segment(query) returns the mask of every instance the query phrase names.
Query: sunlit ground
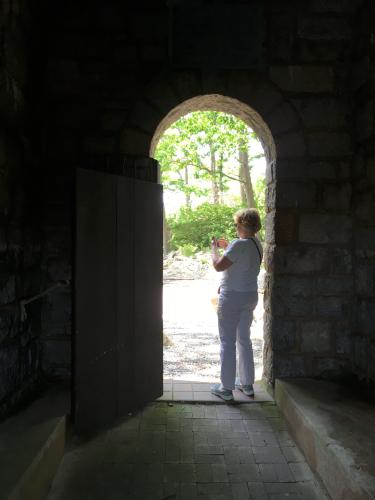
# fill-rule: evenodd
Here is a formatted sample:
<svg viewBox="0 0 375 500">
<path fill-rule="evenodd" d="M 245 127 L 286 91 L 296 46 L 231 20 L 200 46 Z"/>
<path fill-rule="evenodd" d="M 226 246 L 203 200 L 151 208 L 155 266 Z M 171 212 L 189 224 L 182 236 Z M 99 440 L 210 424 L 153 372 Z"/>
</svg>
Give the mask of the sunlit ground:
<svg viewBox="0 0 375 500">
<path fill-rule="evenodd" d="M 219 342 L 216 312 L 211 299 L 217 296 L 217 276 L 215 272 L 206 279 L 192 280 L 169 280 L 164 283 L 163 304 L 163 310 L 164 332 L 171 341 L 172 345 L 164 348 L 164 378 L 168 379 L 212 382 L 219 381 L 220 366 L 219 351 Z M 256 375 L 257 380 L 261 379 L 262 373 L 263 325 L 263 295 L 259 293 L 259 302 L 254 314 L 254 318 L 251 330 L 251 337 L 253 346 Z"/>
</svg>

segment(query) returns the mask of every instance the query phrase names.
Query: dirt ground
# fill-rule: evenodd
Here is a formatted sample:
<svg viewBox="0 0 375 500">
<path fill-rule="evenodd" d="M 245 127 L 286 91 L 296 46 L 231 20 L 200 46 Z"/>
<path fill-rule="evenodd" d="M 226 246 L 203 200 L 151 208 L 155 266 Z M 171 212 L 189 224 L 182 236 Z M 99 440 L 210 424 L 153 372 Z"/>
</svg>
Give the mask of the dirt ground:
<svg viewBox="0 0 375 500">
<path fill-rule="evenodd" d="M 220 360 L 219 355 L 219 342 L 216 312 L 211 302 L 212 298 L 217 296 L 218 276 L 215 272 L 206 274 L 205 279 L 180 279 L 165 277 L 163 292 L 163 311 L 164 333 L 170 341 L 171 345 L 164 347 L 164 378 L 171 378 L 179 380 L 189 380 L 209 382 L 219 381 Z M 263 295 L 259 292 L 259 302 L 254 314 L 254 318 L 251 330 L 251 336 L 253 347 L 257 381 L 262 375 L 263 325 Z"/>
</svg>

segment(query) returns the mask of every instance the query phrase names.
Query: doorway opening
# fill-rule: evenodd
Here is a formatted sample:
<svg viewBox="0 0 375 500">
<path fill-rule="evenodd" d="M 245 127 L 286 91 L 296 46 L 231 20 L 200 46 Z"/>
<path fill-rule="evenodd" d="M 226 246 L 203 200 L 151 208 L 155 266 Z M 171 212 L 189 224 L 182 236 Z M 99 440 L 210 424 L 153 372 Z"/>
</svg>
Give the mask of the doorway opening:
<svg viewBox="0 0 375 500">
<path fill-rule="evenodd" d="M 268 142 L 269 130 L 254 110 L 232 98 L 211 95 L 198 97 L 185 102 L 167 116 L 158 127 L 152 142 L 151 155 L 158 160 L 161 168 L 161 181 L 164 186 L 164 284 L 163 288 L 164 388 L 163 400 L 208 401 L 218 400 L 210 392 L 211 383 L 218 382 L 220 373 L 219 342 L 216 311 L 217 293 L 221 273 L 216 273 L 211 264 L 210 249 L 210 236 L 234 240 L 233 214 L 241 207 L 253 207 L 259 209 L 263 227 L 258 236 L 264 247 L 265 237 L 265 170 L 274 150 L 273 141 Z M 265 270 L 263 265 L 258 279 L 259 291 L 259 301 L 254 316 L 251 332 L 257 381 L 262 378 L 263 364 L 263 295 Z"/>
</svg>

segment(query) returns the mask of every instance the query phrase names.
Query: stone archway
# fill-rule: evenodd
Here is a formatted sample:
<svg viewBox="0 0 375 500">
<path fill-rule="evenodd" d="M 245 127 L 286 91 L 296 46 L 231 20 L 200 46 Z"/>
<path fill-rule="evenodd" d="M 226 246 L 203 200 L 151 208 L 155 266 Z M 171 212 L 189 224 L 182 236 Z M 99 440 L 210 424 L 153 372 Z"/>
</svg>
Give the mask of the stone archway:
<svg viewBox="0 0 375 500">
<path fill-rule="evenodd" d="M 143 93 L 143 97 L 135 102 L 118 137 L 118 149 L 121 153 L 138 156 L 149 156 L 164 128 L 184 114 L 197 109 L 214 109 L 231 113 L 245 121 L 259 136 L 267 157 L 269 167 L 276 167 L 276 159 L 302 158 L 306 153 L 306 143 L 299 115 L 277 87 L 267 80 L 260 79 L 246 72 L 222 72 L 206 74 L 186 71 L 169 74 L 148 86 Z M 268 144 L 273 144 L 272 149 Z"/>
<path fill-rule="evenodd" d="M 143 98 L 136 102 L 119 137 L 119 149 L 123 154 L 148 157 L 153 155 L 157 142 L 165 130 L 180 117 L 187 113 L 198 110 L 215 110 L 230 113 L 241 119 L 255 131 L 260 139 L 266 156 L 267 207 L 265 264 L 267 273 L 264 299 L 265 311 L 264 334 L 264 378 L 273 384 L 275 377 L 284 375 L 293 376 L 296 365 L 296 375 L 301 375 L 299 366 L 293 363 L 284 349 L 275 355 L 274 347 L 277 343 L 278 329 L 278 319 L 274 319 L 273 299 L 276 242 L 287 245 L 294 237 L 293 221 L 289 220 L 289 210 L 279 209 L 277 212 L 276 180 L 279 161 L 286 162 L 304 158 L 306 154 L 306 141 L 298 114 L 276 86 L 247 72 L 214 72 L 210 73 L 187 71 L 172 73 L 149 87 L 143 94 Z"/>
</svg>

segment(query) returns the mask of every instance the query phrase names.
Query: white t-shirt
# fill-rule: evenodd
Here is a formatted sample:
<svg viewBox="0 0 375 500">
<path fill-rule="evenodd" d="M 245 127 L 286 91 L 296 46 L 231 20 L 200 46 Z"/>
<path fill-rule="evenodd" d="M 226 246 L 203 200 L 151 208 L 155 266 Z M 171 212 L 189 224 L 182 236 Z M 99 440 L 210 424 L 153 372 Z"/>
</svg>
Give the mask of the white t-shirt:
<svg viewBox="0 0 375 500">
<path fill-rule="evenodd" d="M 251 238 L 233 240 L 224 252 L 224 256 L 228 258 L 232 263 L 229 268 L 222 272 L 222 276 L 220 286 L 221 290 L 226 291 L 239 291 L 244 292 L 257 291 L 257 279 L 260 269 L 261 260 L 260 255 L 263 256 L 263 250 L 260 241 L 255 237 Z"/>
</svg>

